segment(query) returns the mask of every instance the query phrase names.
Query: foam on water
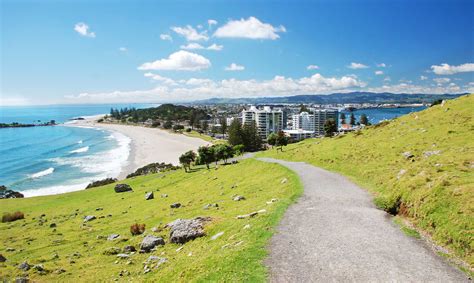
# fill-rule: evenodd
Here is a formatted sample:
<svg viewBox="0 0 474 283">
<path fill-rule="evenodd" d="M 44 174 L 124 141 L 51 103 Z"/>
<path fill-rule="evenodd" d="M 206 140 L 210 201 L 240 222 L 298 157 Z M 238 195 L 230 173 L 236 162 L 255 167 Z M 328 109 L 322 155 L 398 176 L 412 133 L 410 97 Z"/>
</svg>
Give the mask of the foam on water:
<svg viewBox="0 0 474 283">
<path fill-rule="evenodd" d="M 26 197 L 30 197 L 48 195 L 52 195 L 70 192 L 76 191 L 84 189 L 88 185 L 88 181 L 84 183 L 75 184 L 69 185 L 62 185 L 47 187 L 35 189 L 26 190 L 21 192 Z"/>
<path fill-rule="evenodd" d="M 49 168 L 45 170 L 32 174 L 28 176 L 31 179 L 35 179 L 40 178 L 47 175 L 52 174 L 54 172 L 54 168 L 52 167 L 50 168 Z"/>
<path fill-rule="evenodd" d="M 70 153 L 83 153 L 88 151 L 89 150 L 89 146 L 87 146 L 74 150 L 70 151 Z"/>
</svg>

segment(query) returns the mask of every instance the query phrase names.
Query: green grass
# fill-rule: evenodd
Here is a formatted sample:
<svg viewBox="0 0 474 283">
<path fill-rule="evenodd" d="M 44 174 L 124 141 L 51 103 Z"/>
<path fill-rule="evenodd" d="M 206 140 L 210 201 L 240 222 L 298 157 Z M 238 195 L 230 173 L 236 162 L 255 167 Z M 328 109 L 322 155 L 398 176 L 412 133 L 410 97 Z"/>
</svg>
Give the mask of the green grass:
<svg viewBox="0 0 474 283">
<path fill-rule="evenodd" d="M 83 282 L 111 281 L 117 278 L 122 281 L 185 282 L 193 281 L 262 282 L 266 280 L 266 270 L 262 262 L 267 253 L 265 247 L 284 211 L 302 193 L 302 186 L 294 173 L 281 166 L 253 160 L 245 160 L 235 165 L 221 166 L 217 169 L 206 170 L 202 167 L 191 173 L 186 173 L 182 170 L 134 178 L 124 181 L 133 187 L 134 193 L 115 193 L 112 185 L 60 195 L 20 199 L 1 200 L 0 212 L 23 211 L 26 219 L 8 223 L 0 223 L 0 251 L 9 261 L 0 264 L 0 279 L 14 278 L 22 274 L 16 266 L 25 260 L 32 264 L 42 263 L 51 273 L 40 275 L 31 270 L 27 272 L 32 280 L 41 282 L 77 280 Z M 161 227 L 177 218 L 192 218 L 199 216 L 210 216 L 214 220 L 205 227 L 207 236 L 185 243 L 182 250 L 177 251 L 180 245 L 168 243 L 169 231 L 165 229 L 155 233 L 151 232 L 151 227 Z M 146 233 L 162 236 L 167 242 L 165 246 L 149 254 L 135 254 L 131 256 L 132 264 L 126 264 L 126 260 L 119 260 L 114 256 L 102 255 L 103 251 L 110 247 L 122 248 L 127 245 L 133 245 L 138 248 L 143 236 L 132 236 L 129 231 L 130 225 L 136 222 L 146 224 Z M 143 263 L 151 254 L 168 258 L 168 262 L 147 274 L 143 274 Z M 237 215 L 245 214 L 265 208 L 266 213 L 247 219 L 236 219 Z M 128 240 L 109 241 L 98 239 L 99 235 L 107 236 L 115 232 Z M 84 215 L 95 215 L 99 219 L 83 224 Z M 218 203 L 219 209 L 204 210 L 203 206 L 209 203 Z M 154 191 L 155 199 L 144 201 L 144 194 L 148 191 Z M 246 200 L 237 202 L 232 200 L 234 194 L 244 195 Z M 184 207 L 172 210 L 169 205 L 179 201 Z M 117 276 L 122 269 L 129 271 L 131 275 L 123 277 Z M 225 233 L 214 241 L 209 238 L 219 232 Z M 48 221 L 41 226 L 39 220 L 42 213 Z M 59 267 L 67 271 L 62 274 L 54 274 Z M 57 224 L 56 232 L 49 226 L 52 222 Z M 275 203 L 267 204 L 273 197 L 279 200 Z M 6 248 L 14 248 L 15 252 L 6 252 Z M 169 198 L 161 198 L 160 194 L 168 194 Z M 281 184 L 282 178 L 287 178 L 288 182 Z M 249 229 L 242 228 L 247 224 L 251 224 Z M 73 256 L 75 252 L 80 253 L 80 257 Z M 56 259 L 52 256 L 56 253 L 60 256 Z M 102 211 L 95 211 L 99 207 L 103 207 Z"/>
<path fill-rule="evenodd" d="M 202 134 L 194 130 L 190 132 L 183 131 L 182 134 L 183 134 L 190 137 L 199 138 L 207 142 L 208 142 L 215 144 L 219 144 L 224 143 L 227 141 L 219 139 L 215 139 L 212 137 L 208 135 L 204 134 Z"/>
<path fill-rule="evenodd" d="M 404 233 L 408 236 L 413 237 L 419 239 L 421 238 L 421 235 L 414 229 L 406 225 L 403 220 L 399 216 L 395 216 L 393 219 L 394 223 L 396 223 Z"/>
<path fill-rule="evenodd" d="M 401 203 L 399 214 L 403 215 L 418 228 L 430 234 L 436 243 L 449 249 L 458 257 L 467 262 L 472 267 L 474 263 L 474 110 L 474 95 L 467 95 L 454 100 L 447 101 L 444 106 L 438 105 L 421 112 L 409 114 L 390 122 L 370 127 L 359 132 L 333 138 L 309 139 L 286 147 L 283 153 L 270 150 L 257 155 L 296 161 L 304 161 L 345 175 L 374 194 L 376 204 L 386 210 L 397 207 L 397 202 Z M 409 150 L 414 156 L 413 161 L 405 159 L 401 154 Z M 425 157 L 423 152 L 440 150 L 440 154 Z"/>
</svg>

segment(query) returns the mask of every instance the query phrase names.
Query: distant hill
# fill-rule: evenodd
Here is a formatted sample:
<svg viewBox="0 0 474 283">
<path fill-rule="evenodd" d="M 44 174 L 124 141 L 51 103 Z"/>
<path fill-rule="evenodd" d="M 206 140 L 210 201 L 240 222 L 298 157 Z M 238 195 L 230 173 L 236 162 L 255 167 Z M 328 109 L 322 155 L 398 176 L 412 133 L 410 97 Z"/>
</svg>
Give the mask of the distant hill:
<svg viewBox="0 0 474 283">
<path fill-rule="evenodd" d="M 311 103 L 323 104 L 362 103 L 372 103 L 376 104 L 395 103 L 430 103 L 438 99 L 452 99 L 466 94 L 409 94 L 383 93 L 361 92 L 351 92 L 349 93 L 336 93 L 325 95 L 301 95 L 282 97 L 241 98 L 214 98 L 193 102 L 197 104 L 267 104 L 290 103 L 302 103 L 306 104 Z"/>
<path fill-rule="evenodd" d="M 471 94 L 434 106 L 422 111 L 410 114 L 372 126 L 358 132 L 332 138 L 310 139 L 287 146 L 282 153 L 271 149 L 259 155 L 294 161 L 304 161 L 345 175 L 373 193 L 377 205 L 391 213 L 396 214 L 409 220 L 418 228 L 428 233 L 440 245 L 445 247 L 470 264 L 471 269 L 474 265 L 474 188 L 474 95 Z"/>
</svg>

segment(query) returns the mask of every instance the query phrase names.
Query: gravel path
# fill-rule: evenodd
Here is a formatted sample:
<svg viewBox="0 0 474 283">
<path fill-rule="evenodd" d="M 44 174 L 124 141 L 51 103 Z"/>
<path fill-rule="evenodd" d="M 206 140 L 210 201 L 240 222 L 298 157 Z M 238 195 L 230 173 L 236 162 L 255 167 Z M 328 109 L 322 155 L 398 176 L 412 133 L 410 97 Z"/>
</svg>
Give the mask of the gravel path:
<svg viewBox="0 0 474 283">
<path fill-rule="evenodd" d="M 275 282 L 467 282 L 467 277 L 436 254 L 421 240 L 405 235 L 398 226 L 392 223 L 392 217 L 374 206 L 368 193 L 344 177 L 304 163 L 284 161 L 260 157 L 258 160 L 282 164 L 298 174 L 304 186 L 304 193 L 297 203 L 291 206 L 287 211 L 270 243 L 270 253 L 266 263 L 270 270 L 270 281 Z"/>
</svg>

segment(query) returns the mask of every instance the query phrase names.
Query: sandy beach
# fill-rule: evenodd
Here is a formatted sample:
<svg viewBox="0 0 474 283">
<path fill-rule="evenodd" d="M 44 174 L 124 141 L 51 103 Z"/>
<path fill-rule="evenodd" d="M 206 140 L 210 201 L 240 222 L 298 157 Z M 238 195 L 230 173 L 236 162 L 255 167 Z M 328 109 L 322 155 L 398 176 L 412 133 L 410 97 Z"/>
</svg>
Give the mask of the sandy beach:
<svg viewBox="0 0 474 283">
<path fill-rule="evenodd" d="M 179 165 L 179 156 L 186 151 L 191 150 L 197 150 L 198 147 L 209 144 L 209 143 L 198 138 L 194 138 L 179 134 L 173 134 L 161 129 L 129 125 L 97 123 L 96 120 L 103 116 L 98 116 L 88 117 L 84 120 L 77 120 L 67 126 L 80 126 L 101 128 L 121 133 L 131 139 L 131 150 L 129 155 L 127 165 L 120 172 L 119 179 L 125 178 L 126 175 L 145 165 L 156 162 L 160 162 L 171 163 L 175 165 Z"/>
</svg>

